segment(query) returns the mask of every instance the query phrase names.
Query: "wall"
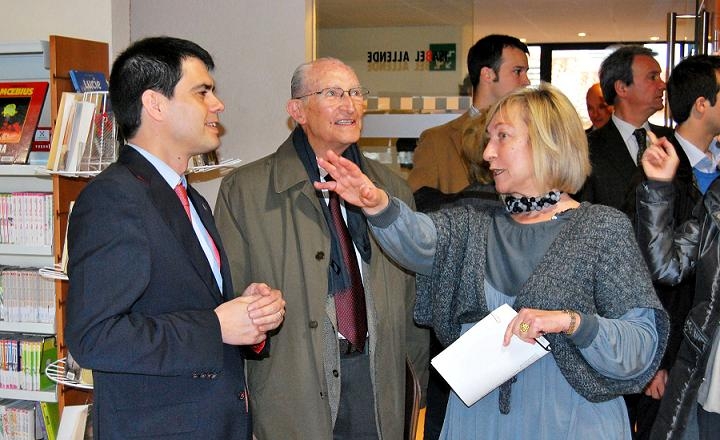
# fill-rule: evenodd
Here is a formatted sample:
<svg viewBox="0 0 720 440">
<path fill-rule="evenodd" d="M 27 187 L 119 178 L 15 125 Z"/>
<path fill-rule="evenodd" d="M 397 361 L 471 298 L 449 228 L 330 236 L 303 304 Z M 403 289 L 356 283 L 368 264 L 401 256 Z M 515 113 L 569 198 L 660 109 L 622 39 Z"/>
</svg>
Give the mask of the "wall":
<svg viewBox="0 0 720 440">
<path fill-rule="evenodd" d="M 30 1 L 4 1 L 2 6 L 3 28 L 2 40 L 6 42 L 13 41 L 47 40 L 49 35 L 53 34 L 107 42 L 111 39 L 112 26 L 111 7 L 111 0 L 32 0 Z"/>
<path fill-rule="evenodd" d="M 280 8 L 277 2 L 247 0 L 218 2 L 210 0 L 129 0 L 130 39 L 134 40 L 151 35 L 169 35 L 191 39 L 209 51 L 215 59 L 216 67 L 214 74 L 218 96 L 224 101 L 226 107 L 221 119 L 225 132 L 219 152 L 220 158 L 239 158 L 246 163 L 271 153 L 284 141 L 290 132 L 285 105 L 290 93 L 290 78 L 296 66 L 305 61 L 305 0 L 284 0 Z M 220 182 L 219 172 L 192 176 L 193 183 L 205 196 L 213 207 Z"/>
<path fill-rule="evenodd" d="M 355 69 L 363 85 L 369 89 L 373 95 L 400 95 L 411 96 L 416 95 L 437 96 L 458 95 L 458 87 L 467 73 L 466 64 L 466 53 L 472 43 L 472 29 L 450 26 L 430 26 L 424 27 L 371 28 L 334 29 L 322 29 L 318 31 L 317 53 L 319 57 L 332 56 L 341 59 Z M 417 51 L 427 50 L 430 44 L 456 43 L 456 71 L 437 71 L 417 70 L 415 59 Z M 406 63 L 384 63 L 388 67 L 402 70 L 374 70 L 367 62 L 369 52 L 375 51 L 408 52 L 410 61 Z"/>
<path fill-rule="evenodd" d="M 56 34 L 109 42 L 112 59 L 132 41 L 146 36 L 163 34 L 192 39 L 207 49 L 214 57 L 217 65 L 215 73 L 218 94 L 227 107 L 221 119 L 226 132 L 219 152 L 221 158 L 238 158 L 247 163 L 273 152 L 290 132 L 285 106 L 289 93 L 290 78 L 295 67 L 310 58 L 311 50 L 306 35 L 310 35 L 314 20 L 312 13 L 312 0 L 284 0 L 280 8 L 277 2 L 262 2 L 251 0 L 218 1 L 204 0 L 33 0 L 29 2 L 7 2 L 3 5 L 4 27 L 4 41 L 46 40 L 49 34 Z M 213 206 L 220 181 L 220 172 L 192 176 L 193 182 Z"/>
</svg>

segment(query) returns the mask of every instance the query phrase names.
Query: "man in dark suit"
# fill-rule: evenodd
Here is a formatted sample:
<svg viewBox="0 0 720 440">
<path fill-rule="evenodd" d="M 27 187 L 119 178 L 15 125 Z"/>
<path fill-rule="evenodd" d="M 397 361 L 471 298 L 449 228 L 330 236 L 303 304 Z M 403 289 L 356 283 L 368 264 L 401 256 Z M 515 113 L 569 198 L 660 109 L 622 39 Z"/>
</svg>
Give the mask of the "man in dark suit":
<svg viewBox="0 0 720 440">
<path fill-rule="evenodd" d="M 639 166 L 639 158 L 647 145 L 646 132 L 651 131 L 658 137 L 672 138 L 672 129 L 650 124 L 647 118 L 664 108 L 663 97 L 666 85 L 661 76 L 661 69 L 654 57 L 656 53 L 642 46 L 623 46 L 612 53 L 601 63 L 599 74 L 601 88 L 607 103 L 614 105 L 614 112 L 606 125 L 588 134 L 589 149 L 592 171 L 579 196 L 581 200 L 612 206 L 626 213 L 630 218 L 634 218 L 635 206 L 635 188 L 642 179 L 642 170 Z M 646 438 L 655 416 L 656 406 L 652 398 L 641 393 L 625 396 L 633 437 L 637 439 Z M 661 371 L 652 382 L 661 381 L 663 376 Z M 666 294 L 656 285 L 656 290 L 659 296 Z"/>
<path fill-rule="evenodd" d="M 110 98 L 121 133 L 129 144 L 122 147 L 118 160 L 90 182 L 79 196 L 73 210 L 68 233 L 70 291 L 68 295 L 66 337 L 69 350 L 82 366 L 94 370 L 94 434 L 99 439 L 251 439 L 252 433 L 244 373 L 244 358 L 241 346 L 248 345 L 259 351 L 268 331 L 277 328 L 284 316 L 284 301 L 279 291 L 264 284 L 252 284 L 235 299 L 227 260 L 207 201 L 186 182 L 184 175 L 190 156 L 214 151 L 219 145 L 218 114 L 225 106 L 214 94 L 213 59 L 204 49 L 189 41 L 166 37 L 139 40 L 122 53 L 114 63 L 110 79 Z"/>
<path fill-rule="evenodd" d="M 649 116 L 663 108 L 663 93 L 666 87 L 660 76 L 660 67 L 653 57 L 655 53 L 644 47 L 628 46 L 619 49 L 603 61 L 599 72 L 601 85 L 606 98 L 615 104 L 615 111 L 609 123 L 588 136 L 591 162 L 593 169 L 580 198 L 584 200 L 613 206 L 624 211 L 631 219 L 635 219 L 635 188 L 643 178 L 642 170 L 638 168 L 637 157 L 641 150 L 633 131 L 639 128 L 651 131 L 658 137 L 666 136 L 673 144 L 681 160 L 674 184 L 678 187 L 675 214 L 677 225 L 689 217 L 695 203 L 700 197 L 694 182 L 692 167 L 680 143 L 669 128 L 656 126 L 647 122 Z M 656 291 L 671 318 L 670 340 L 658 372 L 642 394 L 626 396 L 630 421 L 635 439 L 648 439 L 658 409 L 668 375 L 668 371 L 673 365 L 682 334 L 682 325 L 692 300 L 692 280 L 688 280 L 681 285 L 672 287 L 655 284 Z M 689 115 L 693 104 L 685 95 L 696 92 L 684 91 L 698 79 L 682 80 L 684 67 L 680 67 L 679 75 L 671 79 L 673 93 L 668 93 L 673 114 Z M 681 124 L 678 133 L 696 130 L 695 121 L 687 122 L 685 117 L 676 120 Z"/>
<path fill-rule="evenodd" d="M 638 172 L 637 156 L 640 148 L 644 149 L 646 145 L 639 146 L 633 132 L 637 129 L 650 130 L 658 136 L 671 136 L 673 130 L 648 123 L 648 117 L 663 109 L 663 97 L 666 86 L 661 77 L 661 68 L 654 58 L 655 52 L 641 46 L 624 46 L 612 53 L 602 62 L 599 73 L 601 88 L 607 102 L 614 105 L 614 112 L 610 120 L 605 126 L 590 133 L 588 139 L 592 172 L 582 191 L 581 199 L 614 207 L 629 213 L 634 212 L 634 203 L 628 205 L 628 196 L 634 194 L 636 180 L 632 179 Z"/>
</svg>

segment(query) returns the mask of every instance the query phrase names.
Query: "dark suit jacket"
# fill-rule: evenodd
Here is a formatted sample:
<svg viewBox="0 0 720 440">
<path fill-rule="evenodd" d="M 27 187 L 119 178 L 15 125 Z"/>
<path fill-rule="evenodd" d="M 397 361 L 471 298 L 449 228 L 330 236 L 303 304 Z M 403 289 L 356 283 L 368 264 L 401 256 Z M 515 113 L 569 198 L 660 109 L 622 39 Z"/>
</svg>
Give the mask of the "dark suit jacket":
<svg viewBox="0 0 720 440">
<path fill-rule="evenodd" d="M 93 411 L 95 439 L 153 438 L 174 439 L 249 439 L 251 434 L 241 348 L 222 344 L 220 326 L 213 309 L 233 295 L 229 266 L 207 202 L 192 187 L 188 188 L 189 197 L 220 252 L 224 298 L 218 288 L 209 265 L 182 205 L 173 190 L 151 164 L 131 147 L 125 146 L 116 162 L 89 183 L 78 198 L 72 213 L 68 234 L 70 291 L 68 295 L 66 337 L 69 350 L 82 366 L 93 369 L 95 391 Z"/>
<path fill-rule="evenodd" d="M 579 196 L 580 200 L 611 206 L 621 210 L 632 216 L 635 210 L 634 201 L 634 190 L 640 179 L 641 171 L 635 164 L 614 122 L 610 120 L 605 126 L 591 132 L 588 136 L 589 151 L 592 171 Z M 672 129 L 651 124 L 651 131 L 659 137 L 665 136 L 669 138 L 672 136 Z"/>
</svg>

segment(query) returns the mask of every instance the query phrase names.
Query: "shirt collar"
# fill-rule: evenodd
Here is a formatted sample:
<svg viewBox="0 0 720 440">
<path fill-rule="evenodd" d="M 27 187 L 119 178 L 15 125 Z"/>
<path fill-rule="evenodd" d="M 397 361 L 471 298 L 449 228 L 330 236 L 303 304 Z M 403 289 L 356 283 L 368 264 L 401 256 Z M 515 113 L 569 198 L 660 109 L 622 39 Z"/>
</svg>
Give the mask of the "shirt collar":
<svg viewBox="0 0 720 440">
<path fill-rule="evenodd" d="M 128 143 L 129 146 L 133 148 L 152 164 L 154 167 L 161 175 L 171 188 L 175 188 L 178 183 L 182 183 L 186 188 L 187 185 L 185 177 L 179 175 L 168 165 L 163 161 L 146 150 L 134 144 Z"/>
<path fill-rule="evenodd" d="M 639 128 L 643 128 L 649 131 L 650 129 L 649 123 L 646 120 L 641 127 L 636 127 L 629 123 L 617 117 L 614 112 L 611 117 L 621 135 L 622 139 L 627 143 L 629 139 L 633 138 L 633 132 Z"/>
<path fill-rule="evenodd" d="M 705 154 L 702 150 L 676 132 L 675 136 L 686 155 L 692 167 L 700 171 L 709 173 L 715 171 L 720 160 L 720 150 L 715 139 L 711 142 L 708 150 L 709 156 Z"/>
</svg>

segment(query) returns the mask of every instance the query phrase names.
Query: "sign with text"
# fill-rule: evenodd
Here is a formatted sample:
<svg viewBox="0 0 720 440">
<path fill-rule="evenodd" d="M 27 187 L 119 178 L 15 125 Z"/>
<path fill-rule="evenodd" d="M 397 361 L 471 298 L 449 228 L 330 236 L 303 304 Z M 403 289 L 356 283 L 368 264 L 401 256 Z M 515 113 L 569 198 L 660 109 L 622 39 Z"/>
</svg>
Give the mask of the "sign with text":
<svg viewBox="0 0 720 440">
<path fill-rule="evenodd" d="M 456 70 L 456 43 L 448 43 L 446 44 L 430 44 L 428 50 L 417 50 L 413 51 L 403 50 L 379 50 L 367 52 L 367 61 L 368 71 L 406 71 L 411 70 L 411 65 L 416 72 L 421 70 L 438 71 L 452 71 Z"/>
</svg>

